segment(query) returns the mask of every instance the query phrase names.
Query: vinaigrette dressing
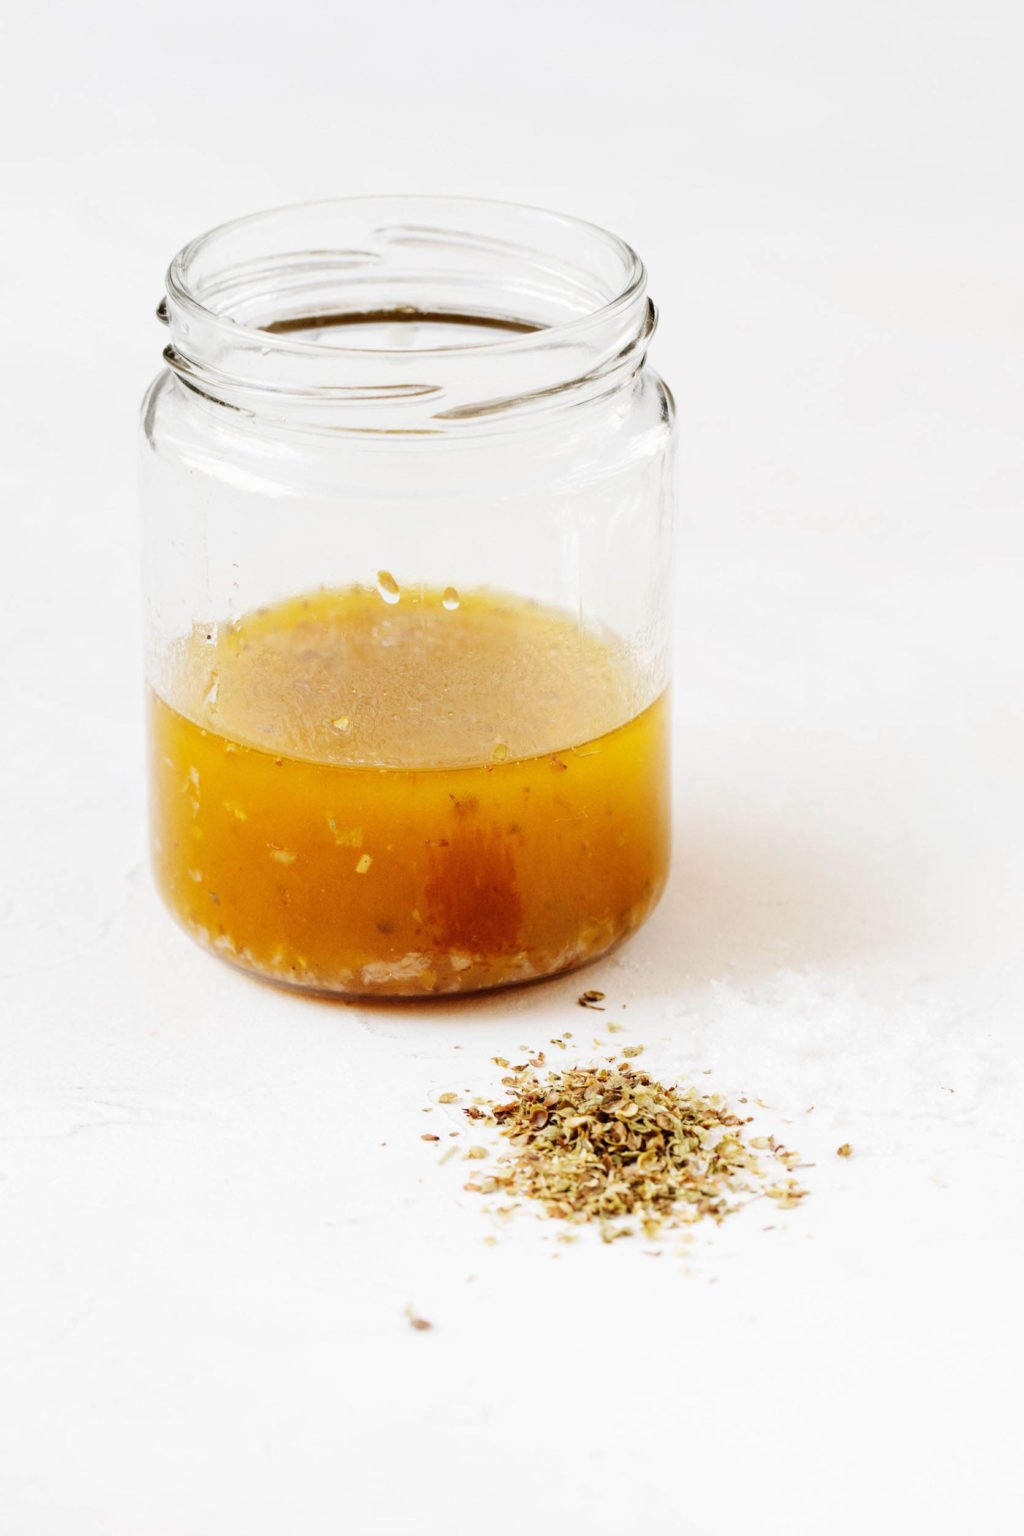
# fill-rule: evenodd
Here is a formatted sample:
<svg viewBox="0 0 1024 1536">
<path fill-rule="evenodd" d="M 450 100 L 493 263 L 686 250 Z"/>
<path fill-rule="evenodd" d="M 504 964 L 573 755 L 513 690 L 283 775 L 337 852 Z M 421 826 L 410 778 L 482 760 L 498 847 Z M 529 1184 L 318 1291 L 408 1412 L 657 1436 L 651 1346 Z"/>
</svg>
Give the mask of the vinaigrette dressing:
<svg viewBox="0 0 1024 1536">
<path fill-rule="evenodd" d="M 548 976 L 596 957 L 644 922 L 664 886 L 670 850 L 668 698 L 638 707 L 633 670 L 619 641 L 579 627 L 569 614 L 491 591 L 404 589 L 382 571 L 376 587 L 321 591 L 255 612 L 229 626 L 200 627 L 174 652 L 159 691 L 150 692 L 151 798 L 154 869 L 168 908 L 194 936 L 234 963 L 265 977 L 313 991 L 408 997 L 477 990 Z"/>
</svg>

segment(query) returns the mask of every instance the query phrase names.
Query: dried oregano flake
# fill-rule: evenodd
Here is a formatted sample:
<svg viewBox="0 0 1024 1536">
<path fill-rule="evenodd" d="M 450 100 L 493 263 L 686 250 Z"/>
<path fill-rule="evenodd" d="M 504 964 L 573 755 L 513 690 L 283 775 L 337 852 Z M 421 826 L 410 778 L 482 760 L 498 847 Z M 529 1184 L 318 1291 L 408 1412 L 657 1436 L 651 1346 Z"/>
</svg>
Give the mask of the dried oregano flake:
<svg viewBox="0 0 1024 1536">
<path fill-rule="evenodd" d="M 638 1232 L 648 1241 L 667 1227 L 687 1227 L 707 1216 L 717 1223 L 753 1199 L 767 1197 L 783 1209 L 798 1205 L 808 1193 L 791 1174 L 800 1156 L 771 1137 L 744 1138 L 748 1119 L 738 1117 L 718 1094 L 704 1095 L 691 1086 L 666 1085 L 623 1062 L 615 1066 L 582 1066 L 539 1073 L 533 1063 L 513 1067 L 502 1079 L 508 1098 L 463 1110 L 471 1118 L 495 1124 L 511 1148 L 488 1174 L 464 1185 L 471 1192 L 538 1201 L 548 1216 L 573 1224 L 595 1223 L 606 1242 Z M 488 1153 L 476 1145 L 466 1155 L 483 1159 Z"/>
</svg>

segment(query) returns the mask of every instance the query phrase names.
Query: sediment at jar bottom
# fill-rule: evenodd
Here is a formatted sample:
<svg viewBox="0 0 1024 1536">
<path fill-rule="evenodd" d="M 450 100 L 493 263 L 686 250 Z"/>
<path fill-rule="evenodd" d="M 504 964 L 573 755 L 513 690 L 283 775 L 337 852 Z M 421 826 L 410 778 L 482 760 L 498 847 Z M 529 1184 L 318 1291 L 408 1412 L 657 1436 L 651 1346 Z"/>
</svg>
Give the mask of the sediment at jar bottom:
<svg viewBox="0 0 1024 1536">
<path fill-rule="evenodd" d="M 175 704 L 150 692 L 152 844 L 156 881 L 167 906 L 194 937 L 227 960 L 265 977 L 309 990 L 349 995 L 410 997 L 475 991 L 543 978 L 594 959 L 640 925 L 654 906 L 666 879 L 669 845 L 669 728 L 665 695 L 611 729 L 561 748 L 513 756 L 494 740 L 494 718 L 516 718 L 514 697 L 501 698 L 502 673 L 519 678 L 520 661 L 503 655 L 513 645 L 532 658 L 534 683 L 523 741 L 557 740 L 557 722 L 620 707 L 621 678 L 586 705 L 579 682 L 602 683 L 595 648 L 574 668 L 571 646 L 554 646 L 551 610 L 517 612 L 504 597 L 507 637 L 495 639 L 494 616 L 485 602 L 453 625 L 438 617 L 431 643 L 411 643 L 425 616 L 410 605 L 403 621 L 391 615 L 381 677 L 370 677 L 377 648 L 352 640 L 351 624 L 379 622 L 379 597 L 324 594 L 262 614 L 247 636 L 239 625 L 213 647 L 204 639 L 182 667 Z M 438 674 L 459 677 L 458 694 L 443 691 L 459 723 L 454 751 L 479 760 L 423 766 L 414 726 Z M 390 761 L 387 765 L 345 760 L 364 751 L 358 728 L 359 701 L 385 698 Z M 301 753 L 319 738 L 329 721 L 332 760 Z M 480 677 L 473 685 L 473 639 L 485 628 Z M 448 648 L 458 651 L 458 667 L 446 667 Z M 605 647 L 604 670 L 621 665 Z M 403 700 L 416 703 L 402 721 Z M 351 675 L 356 654 L 363 674 Z"/>
</svg>

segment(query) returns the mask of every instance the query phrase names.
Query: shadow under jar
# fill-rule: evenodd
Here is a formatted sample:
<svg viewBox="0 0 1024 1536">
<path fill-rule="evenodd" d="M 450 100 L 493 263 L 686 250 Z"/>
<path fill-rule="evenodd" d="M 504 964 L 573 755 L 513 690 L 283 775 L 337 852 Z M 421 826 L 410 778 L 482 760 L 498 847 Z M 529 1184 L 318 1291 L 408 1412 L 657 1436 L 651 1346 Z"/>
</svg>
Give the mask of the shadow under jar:
<svg viewBox="0 0 1024 1536">
<path fill-rule="evenodd" d="M 674 489 L 672 396 L 644 361 L 655 322 L 642 263 L 622 241 L 591 225 L 542 211 L 489 202 L 424 198 L 358 198 L 276 210 L 227 224 L 193 241 L 172 261 L 159 313 L 170 329 L 165 363 L 142 406 L 142 490 L 153 867 L 162 898 L 186 931 L 221 957 L 262 977 L 317 993 L 404 997 L 471 992 L 552 976 L 596 958 L 644 922 L 664 888 L 670 851 L 668 655 Z"/>
</svg>

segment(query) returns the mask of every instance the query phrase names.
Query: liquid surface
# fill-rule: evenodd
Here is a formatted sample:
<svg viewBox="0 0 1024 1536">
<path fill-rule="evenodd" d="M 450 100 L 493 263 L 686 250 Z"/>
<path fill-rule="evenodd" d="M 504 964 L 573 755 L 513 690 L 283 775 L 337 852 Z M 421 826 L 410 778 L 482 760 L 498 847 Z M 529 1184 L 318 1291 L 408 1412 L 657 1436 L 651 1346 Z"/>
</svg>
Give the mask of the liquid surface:
<svg viewBox="0 0 1024 1536">
<path fill-rule="evenodd" d="M 405 996 L 476 990 L 553 974 L 598 955 L 642 922 L 659 896 L 667 870 L 669 837 L 668 704 L 663 697 L 637 713 L 630 670 L 616 642 L 581 629 L 565 614 L 495 593 L 403 592 L 382 572 L 376 588 L 323 592 L 254 613 L 235 625 L 198 629 L 174 658 L 164 692 L 150 697 L 153 852 L 158 886 L 172 911 L 193 935 L 236 963 L 272 978 L 312 990 Z"/>
</svg>

